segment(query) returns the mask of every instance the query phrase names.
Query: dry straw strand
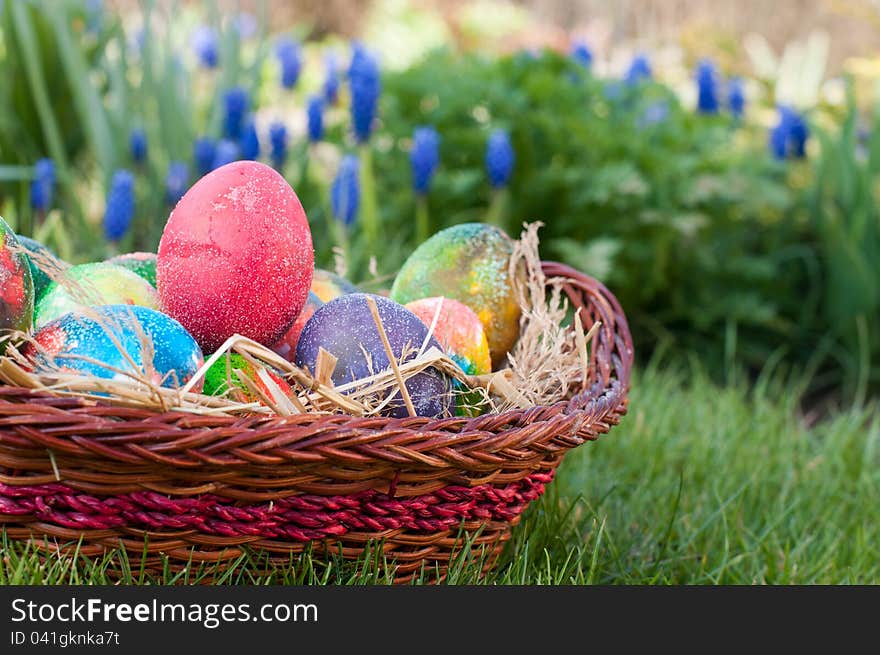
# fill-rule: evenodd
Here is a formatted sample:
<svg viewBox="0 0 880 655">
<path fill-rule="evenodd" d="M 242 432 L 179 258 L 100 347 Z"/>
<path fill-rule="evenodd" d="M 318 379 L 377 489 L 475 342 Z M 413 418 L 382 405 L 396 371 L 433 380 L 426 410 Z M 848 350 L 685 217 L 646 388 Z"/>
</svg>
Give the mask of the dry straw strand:
<svg viewBox="0 0 880 655">
<path fill-rule="evenodd" d="M 400 372 L 398 365 L 397 360 L 389 341 L 375 301 L 371 296 L 367 296 L 366 300 L 387 356 L 406 406 L 410 416 L 416 416 L 416 412 L 404 380 Z"/>
<path fill-rule="evenodd" d="M 367 300 L 391 366 L 368 377 L 334 387 L 331 377 L 338 360 L 330 352 L 320 352 L 315 372 L 298 367 L 265 346 L 236 333 L 204 361 L 194 376 L 179 388 L 162 387 L 152 366 L 153 344 L 134 316 L 130 317 L 144 354 L 145 365 L 139 368 L 123 349 L 118 336 L 122 327 L 93 308 L 84 307 L 82 314 L 99 322 L 115 345 L 127 356 L 131 370 L 112 370 L 114 379 L 77 375 L 57 367 L 34 372 L 14 343 L 33 341 L 28 335 L 19 333 L 3 337 L 8 346 L 0 362 L 0 382 L 122 406 L 146 407 L 162 411 L 176 409 L 194 413 L 240 415 L 255 414 L 344 413 L 356 416 L 380 415 L 399 392 L 411 416 L 416 412 L 406 386 L 406 380 L 432 367 L 460 382 L 454 393 L 465 395 L 477 391 L 494 412 L 555 402 L 566 397 L 573 389 L 584 390 L 588 382 L 590 358 L 588 351 L 600 325 L 595 322 L 585 334 L 582 315 L 578 309 L 570 326 L 564 324 L 567 306 L 562 289 L 567 279 L 546 279 L 539 254 L 538 231 L 543 223 L 526 224 L 511 256 L 509 273 L 521 311 L 520 334 L 504 368 L 482 376 L 466 376 L 448 355 L 429 345 L 443 306 L 439 304 L 424 341 L 416 352 L 409 351 L 395 358 L 373 298 Z M 209 396 L 194 392 L 209 368 L 222 358 L 227 357 L 227 388 L 221 395 Z M 255 371 L 255 378 L 231 367 L 228 356 L 233 352 L 241 355 Z M 272 379 L 271 370 L 287 379 L 294 393 L 288 394 Z M 245 401 L 232 375 L 257 401 Z M 69 283 L 74 293 L 78 293 L 75 283 Z"/>
</svg>

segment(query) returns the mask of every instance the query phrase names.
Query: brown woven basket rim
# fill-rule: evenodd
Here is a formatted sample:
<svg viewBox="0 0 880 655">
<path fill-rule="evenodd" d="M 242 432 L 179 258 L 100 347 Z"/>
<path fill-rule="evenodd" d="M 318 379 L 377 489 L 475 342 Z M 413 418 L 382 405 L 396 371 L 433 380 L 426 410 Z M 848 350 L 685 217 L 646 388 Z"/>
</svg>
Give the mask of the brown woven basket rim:
<svg viewBox="0 0 880 655">
<path fill-rule="evenodd" d="M 572 397 L 549 404 L 472 417 L 433 418 L 398 418 L 305 414 L 286 416 L 205 416 L 182 412 L 116 407 L 14 387 L 0 386 L 0 482 L 7 484 L 35 484 L 63 478 L 82 490 L 120 493 L 139 486 L 170 493 L 216 492 L 220 485 L 233 495 L 244 489 L 246 499 L 270 498 L 291 489 L 312 493 L 349 493 L 368 488 L 398 488 L 401 492 L 416 494 L 449 483 L 481 484 L 487 481 L 509 482 L 533 471 L 553 468 L 566 451 L 609 430 L 627 410 L 633 349 L 626 318 L 616 298 L 597 280 L 561 263 L 541 262 L 547 280 L 563 281 L 562 287 L 575 306 L 585 310 L 584 326 L 601 321 L 590 355 L 588 387 Z M 163 484 L 172 477 L 175 485 Z"/>
</svg>

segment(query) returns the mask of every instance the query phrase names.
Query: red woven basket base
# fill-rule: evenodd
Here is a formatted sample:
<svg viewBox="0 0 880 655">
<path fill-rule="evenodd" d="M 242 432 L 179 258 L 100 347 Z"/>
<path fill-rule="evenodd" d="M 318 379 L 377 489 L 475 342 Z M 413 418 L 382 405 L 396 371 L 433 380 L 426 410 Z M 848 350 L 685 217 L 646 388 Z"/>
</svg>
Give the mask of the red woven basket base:
<svg viewBox="0 0 880 655">
<path fill-rule="evenodd" d="M 394 564 L 394 582 L 402 585 L 422 576 L 429 581 L 444 581 L 450 563 L 459 553 L 464 543 L 468 543 L 477 557 L 483 561 L 482 574 L 487 573 L 495 564 L 511 534 L 511 529 L 520 523 L 520 516 L 508 522 L 463 524 L 461 530 L 429 535 L 390 534 L 384 541 L 376 541 L 377 536 L 372 534 L 358 535 L 342 540 L 298 544 L 261 542 L 247 545 L 268 554 L 259 560 L 269 566 L 284 566 L 290 564 L 290 559 L 309 549 L 316 555 L 341 555 L 343 559 L 354 561 L 362 557 L 367 546 L 380 550 L 387 562 Z M 136 573 L 142 570 L 159 577 L 166 569 L 175 574 L 191 564 L 210 564 L 212 573 L 204 582 L 209 582 L 229 567 L 243 552 L 242 548 L 230 547 L 207 550 L 189 547 L 180 541 L 150 542 L 156 549 L 150 548 L 144 557 L 144 541 L 115 537 L 79 545 L 69 542 L 61 543 L 52 538 L 53 526 L 40 526 L 36 524 L 28 527 L 6 526 L 7 537 L 14 540 L 29 540 L 44 557 L 77 554 L 89 558 L 103 557 L 109 550 L 124 548 L 130 569 Z M 122 570 L 107 569 L 106 574 L 111 579 L 122 577 Z"/>
<path fill-rule="evenodd" d="M 467 544 L 484 560 L 486 571 L 493 565 L 523 510 L 542 493 L 553 476 L 552 472 L 536 472 L 523 480 L 502 486 L 482 485 L 475 487 L 449 486 L 429 495 L 399 499 L 373 491 L 334 497 L 298 495 L 269 504 L 244 505 L 212 495 L 195 498 L 172 498 L 149 492 L 106 497 L 89 496 L 60 483 L 28 486 L 0 486 L 0 522 L 11 539 L 28 540 L 48 552 L 78 553 L 86 557 L 98 557 L 114 549 L 124 549 L 132 570 L 178 570 L 193 563 L 210 563 L 220 570 L 240 556 L 244 547 L 263 553 L 268 564 L 285 565 L 294 556 L 309 550 L 320 555 L 339 555 L 350 560 L 361 558 L 367 548 L 379 548 L 387 563 L 395 565 L 395 581 L 406 582 L 423 571 L 443 577 L 454 556 Z"/>
</svg>

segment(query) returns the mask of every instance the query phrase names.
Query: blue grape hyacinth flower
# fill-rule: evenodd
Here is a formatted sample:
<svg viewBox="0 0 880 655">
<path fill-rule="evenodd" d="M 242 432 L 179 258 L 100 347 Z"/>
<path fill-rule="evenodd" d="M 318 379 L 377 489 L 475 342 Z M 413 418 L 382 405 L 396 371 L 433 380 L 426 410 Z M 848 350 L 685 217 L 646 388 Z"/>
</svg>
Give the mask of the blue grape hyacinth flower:
<svg viewBox="0 0 880 655">
<path fill-rule="evenodd" d="M 646 129 L 664 122 L 668 117 L 670 112 L 669 103 L 663 100 L 659 100 L 651 103 L 644 110 L 635 123 L 639 129 Z"/>
<path fill-rule="evenodd" d="M 165 181 L 166 201 L 169 205 L 175 205 L 182 197 L 188 188 L 189 180 L 189 167 L 185 162 L 179 161 L 172 161 L 169 166 Z"/>
<path fill-rule="evenodd" d="M 436 168 L 439 162 L 439 150 L 440 136 L 433 127 L 417 127 L 414 132 L 412 149 L 410 153 L 410 160 L 413 178 L 413 186 L 416 193 L 422 195 L 427 193 Z"/>
<path fill-rule="evenodd" d="M 99 34 L 104 24 L 105 9 L 103 0 L 86 0 L 85 5 L 85 19 L 87 32 L 94 34 Z"/>
<path fill-rule="evenodd" d="M 123 169 L 115 171 L 112 177 L 106 201 L 105 213 L 103 223 L 105 235 L 111 241 L 117 241 L 123 237 L 130 227 L 134 214 L 135 205 L 134 188 L 134 176 L 130 171 Z"/>
<path fill-rule="evenodd" d="M 257 20 L 252 13 L 244 12 L 239 12 L 232 20 L 232 26 L 238 35 L 240 39 L 247 39 L 252 37 L 256 34 L 258 25 Z"/>
<path fill-rule="evenodd" d="M 717 113 L 719 109 L 718 86 L 718 75 L 714 64 L 711 60 L 703 59 L 698 63 L 695 75 L 697 86 L 697 108 L 698 112 L 706 114 L 713 114 Z"/>
<path fill-rule="evenodd" d="M 133 128 L 129 135 L 129 147 L 132 160 L 139 165 L 147 159 L 147 139 L 145 131 L 141 128 Z"/>
<path fill-rule="evenodd" d="M 745 107 L 745 94 L 744 85 L 742 79 L 738 77 L 734 77 L 729 80 L 727 88 L 727 104 L 731 113 L 736 119 L 740 119 L 743 115 Z"/>
<path fill-rule="evenodd" d="M 636 84 L 644 80 L 648 80 L 652 78 L 652 71 L 650 62 L 646 55 L 640 53 L 633 58 L 627 71 L 624 78 L 627 83 L 631 85 Z"/>
<path fill-rule="evenodd" d="M 809 134 L 809 129 L 803 117 L 793 108 L 786 105 L 778 107 L 779 117 L 777 124 L 770 130 L 769 139 L 769 146 L 773 155 L 780 160 L 791 158 L 804 158 L 806 144 Z"/>
<path fill-rule="evenodd" d="M 592 64 L 593 58 L 592 52 L 584 42 L 580 41 L 572 45 L 571 56 L 573 60 L 581 65 L 585 68 L 590 68 Z"/>
<path fill-rule="evenodd" d="M 126 41 L 128 49 L 133 56 L 140 57 L 143 52 L 147 35 L 147 30 L 142 26 L 133 31 L 128 37 Z"/>
<path fill-rule="evenodd" d="M 808 127 L 804 117 L 793 111 L 789 121 L 789 141 L 791 148 L 792 156 L 796 158 L 804 158 L 806 155 L 805 148 L 809 133 Z"/>
<path fill-rule="evenodd" d="M 196 170 L 200 176 L 204 175 L 212 170 L 216 151 L 216 141 L 207 135 L 196 139 L 193 144 L 193 159 Z"/>
<path fill-rule="evenodd" d="M 274 167 L 279 170 L 282 169 L 287 158 L 288 153 L 287 146 L 287 129 L 283 122 L 277 121 L 271 124 L 269 128 L 270 152 L 270 156 Z"/>
<path fill-rule="evenodd" d="M 217 67 L 219 60 L 219 41 L 217 33 L 212 27 L 206 25 L 202 25 L 195 30 L 192 36 L 192 47 L 201 65 L 205 68 L 212 69 Z"/>
<path fill-rule="evenodd" d="M 313 143 L 320 141 L 323 137 L 324 133 L 323 115 L 324 103 L 324 99 L 318 95 L 311 95 L 307 102 L 307 131 L 309 141 Z"/>
<path fill-rule="evenodd" d="M 323 92 L 325 100 L 332 105 L 337 102 L 340 82 L 339 78 L 338 61 L 335 52 L 330 52 L 325 55 L 324 60 L 325 76 L 323 86 Z"/>
<path fill-rule="evenodd" d="M 286 89 L 292 89 L 296 84 L 300 76 L 302 61 L 301 50 L 299 44 L 289 37 L 282 37 L 277 41 L 275 52 L 281 68 L 281 85 Z"/>
<path fill-rule="evenodd" d="M 780 118 L 776 125 L 769 130 L 768 144 L 772 154 L 777 159 L 782 160 L 786 159 L 788 152 L 788 126 L 784 124 L 783 118 Z"/>
<path fill-rule="evenodd" d="M 253 117 L 250 116 L 245 119 L 242 129 L 239 146 L 242 159 L 257 160 L 260 154 L 260 142 Z"/>
<path fill-rule="evenodd" d="M 351 94 L 351 111 L 353 127 L 356 138 L 359 143 L 364 143 L 368 141 L 371 135 L 377 111 L 378 100 L 381 90 L 380 73 L 377 59 L 360 44 L 355 44 L 349 71 L 349 79 Z"/>
<path fill-rule="evenodd" d="M 224 107 L 224 133 L 227 138 L 237 140 L 241 138 L 244 119 L 249 107 L 249 98 L 247 93 L 242 87 L 233 87 L 225 92 L 223 97 Z"/>
<path fill-rule="evenodd" d="M 30 184 L 30 202 L 32 210 L 45 212 L 49 210 L 52 204 L 56 177 L 55 170 L 55 166 L 53 160 L 46 158 L 42 158 L 35 163 L 34 168 L 34 176 Z"/>
<path fill-rule="evenodd" d="M 221 139 L 218 143 L 216 147 L 214 159 L 212 163 L 212 169 L 216 169 L 227 164 L 240 159 L 240 153 L 239 146 L 233 141 L 226 139 Z"/>
<path fill-rule="evenodd" d="M 350 154 L 343 157 L 336 176 L 331 185 L 331 206 L 334 217 L 346 226 L 352 225 L 357 217 L 360 201 L 359 178 L 359 159 L 355 156 Z"/>
<path fill-rule="evenodd" d="M 488 140 L 485 155 L 485 164 L 491 185 L 495 188 L 500 188 L 507 185 L 512 173 L 515 161 L 515 155 L 508 132 L 503 129 L 496 129 L 491 134 Z"/>
</svg>

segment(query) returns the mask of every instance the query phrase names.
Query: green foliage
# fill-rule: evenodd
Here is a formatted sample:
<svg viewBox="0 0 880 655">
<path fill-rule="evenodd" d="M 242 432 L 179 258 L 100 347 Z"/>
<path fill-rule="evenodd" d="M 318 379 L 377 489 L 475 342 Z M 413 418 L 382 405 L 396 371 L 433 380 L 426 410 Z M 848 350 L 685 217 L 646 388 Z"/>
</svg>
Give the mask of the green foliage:
<svg viewBox="0 0 880 655">
<path fill-rule="evenodd" d="M 812 376 L 819 391 L 845 386 L 845 396 L 864 398 L 880 376 L 875 362 L 880 354 L 877 187 L 880 146 L 875 114 L 862 117 L 852 97 L 846 109 L 812 128 L 811 160 L 778 162 L 768 154 L 766 126 L 737 121 L 726 113 L 706 117 L 683 105 L 671 88 L 651 80 L 633 86 L 614 78 L 599 78 L 565 56 L 549 51 L 498 56 L 437 50 L 405 70 L 384 72 L 376 132 L 367 145 L 356 145 L 350 132 L 347 90 L 343 80 L 339 102 L 326 110 L 324 142 L 310 147 L 297 124 L 304 114 L 306 96 L 319 88 L 324 43 L 306 41 L 306 67 L 296 90 L 279 88 L 263 4 L 258 35 L 244 40 L 210 2 L 205 12 L 144 0 L 138 22 L 144 31 L 137 49 L 131 27 L 107 12 L 99 30 L 86 28 L 82 1 L 64 0 L 45 12 L 45 4 L 26 1 L 0 3 L 0 66 L 11 74 L 0 77 L 0 211 L 19 233 L 37 237 L 73 263 L 102 259 L 118 251 L 155 250 L 170 209 L 164 193 L 164 177 L 172 160 L 192 163 L 192 144 L 199 135 L 222 136 L 222 93 L 234 85 L 244 85 L 265 122 L 282 117 L 291 133 L 289 161 L 282 172 L 299 195 L 309 217 L 319 267 L 334 269 L 338 246 L 344 246 L 348 277 L 370 291 L 386 285 L 420 239 L 418 225 L 430 232 L 464 221 L 496 221 L 516 237 L 523 222 L 542 221 L 542 256 L 563 261 L 602 280 L 619 298 L 629 318 L 638 356 L 647 357 L 661 344 L 697 354 L 714 374 L 730 376 L 742 368 L 752 373 L 776 357 Z M 136 175 L 136 218 L 122 242 L 110 245 L 102 237 L 103 198 L 110 178 L 117 167 L 132 168 Z M 360 155 L 363 195 L 361 221 L 344 233 L 330 214 L 328 188 L 345 153 Z M 428 195 L 420 200 L 412 190 L 409 151 L 413 131 L 420 125 L 432 125 L 440 134 L 440 165 Z M 59 172 L 58 208 L 45 217 L 32 215 L 27 198 L 32 163 L 44 155 L 54 158 Z M 493 191 L 484 169 L 487 137 L 496 128 L 508 129 L 517 158 L 509 187 Z M 220 65 L 217 70 L 200 70 L 186 44 L 199 21 L 209 22 L 219 33 Z M 150 152 L 146 164 L 135 166 L 127 146 L 133 127 L 145 129 Z M 365 239 L 365 226 L 376 213 L 381 238 Z M 343 75 L 348 51 L 336 47 Z"/>
<path fill-rule="evenodd" d="M 630 316 L 637 347 L 649 353 L 659 341 L 671 336 L 681 348 L 696 348 L 720 368 L 725 356 L 723 333 L 737 330 L 739 359 L 758 368 L 780 344 L 789 343 L 795 335 L 804 265 L 789 247 L 798 237 L 787 218 L 798 199 L 787 183 L 787 168 L 767 155 L 763 130 L 738 125 L 729 117 L 704 117 L 684 108 L 669 89 L 655 82 L 630 87 L 618 81 L 595 78 L 568 59 L 548 52 L 536 58 L 524 54 L 498 59 L 439 52 L 401 74 L 387 76 L 382 129 L 400 143 L 420 124 L 434 125 L 442 135 L 441 166 L 428 201 L 434 229 L 467 220 L 483 220 L 493 198 L 482 168 L 486 136 L 495 126 L 510 129 L 517 162 L 507 199 L 504 227 L 515 235 L 524 221 L 542 220 L 543 255 L 562 260 L 601 279 L 615 292 Z M 408 181 L 402 153 L 391 150 L 380 159 L 380 197 L 395 199 L 385 204 L 383 220 L 411 226 L 415 210 L 412 195 L 398 192 Z"/>
<path fill-rule="evenodd" d="M 93 65 L 103 44 L 94 38 L 82 38 L 82 21 L 76 28 L 72 23 L 61 26 L 62 37 L 59 41 L 59 19 L 81 17 L 81 8 L 68 2 L 57 3 L 52 12 L 46 12 L 35 2 L 5 2 L 0 5 L 0 68 L 5 72 L 0 78 L 0 154 L 4 165 L 17 164 L 19 174 L 0 177 L 0 199 L 10 194 L 17 200 L 13 221 L 17 229 L 28 235 L 33 234 L 34 222 L 28 204 L 28 181 L 32 174 L 27 168 L 38 158 L 48 156 L 54 160 L 57 168 L 61 194 L 60 204 L 73 223 L 82 229 L 82 213 L 78 204 L 69 162 L 86 148 L 84 125 L 76 111 L 75 96 L 87 93 L 91 86 L 88 80 L 78 79 L 69 75 L 72 66 L 80 72 Z M 85 89 L 78 89 L 78 83 L 84 81 L 88 84 Z M 76 39 L 78 47 L 70 48 L 70 41 Z M 71 55 L 74 61 L 65 63 L 65 55 Z"/>
<path fill-rule="evenodd" d="M 829 344 L 830 356 L 838 362 L 837 375 L 826 381 L 826 386 L 846 383 L 846 394 L 861 399 L 880 381 L 880 102 L 875 103 L 872 112 L 862 115 L 851 87 L 846 106 L 831 128 L 816 128 L 821 150 L 814 164 L 814 183 L 806 193 L 806 205 L 812 225 L 813 248 L 820 258 L 822 271 L 821 302 L 813 319 L 815 328 Z"/>
<path fill-rule="evenodd" d="M 124 31 L 119 16 L 107 11 L 98 30 L 86 27 L 84 2 L 64 0 L 48 5 L 27 0 L 0 4 L 2 42 L 0 68 L 9 72 L 0 78 L 0 160 L 5 166 L 0 178 L 0 206 L 7 206 L 20 233 L 39 237 L 75 263 L 100 259 L 120 251 L 155 250 L 169 211 L 164 195 L 164 177 L 171 160 L 190 161 L 193 141 L 198 134 L 220 135 L 221 91 L 240 83 L 254 93 L 259 89 L 260 73 L 268 51 L 263 15 L 261 35 L 253 47 L 244 47 L 235 29 L 222 23 L 216 10 L 207 17 L 218 30 L 224 67 L 217 77 L 184 66 L 176 33 L 155 28 L 155 15 L 167 22 L 181 7 L 159 5 L 152 0 L 142 2 L 143 38 L 134 46 L 135 36 Z M 115 247 L 105 241 L 101 232 L 103 197 L 116 168 L 131 168 L 136 174 L 136 216 L 130 233 Z M 57 204 L 63 217 L 61 230 L 44 230 L 29 208 L 27 184 L 32 174 L 29 168 L 41 156 L 55 160 L 62 194 Z M 129 149 L 129 134 L 137 126 L 147 131 L 149 157 L 141 166 L 132 161 Z M 204 93 L 193 94 L 193 88 L 207 87 Z M 193 27 L 185 22 L 181 31 Z"/>
</svg>

